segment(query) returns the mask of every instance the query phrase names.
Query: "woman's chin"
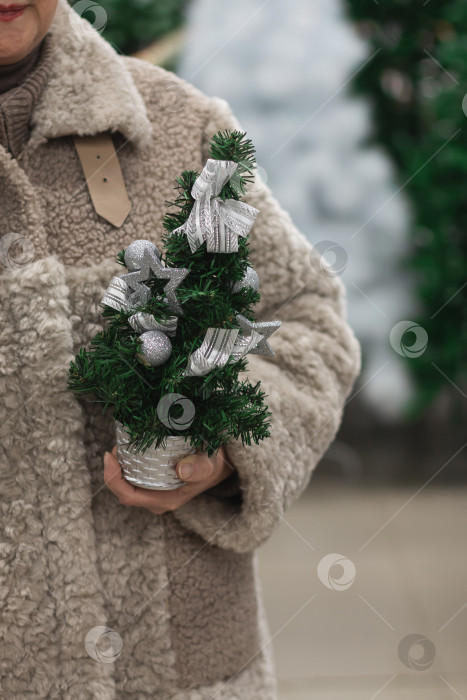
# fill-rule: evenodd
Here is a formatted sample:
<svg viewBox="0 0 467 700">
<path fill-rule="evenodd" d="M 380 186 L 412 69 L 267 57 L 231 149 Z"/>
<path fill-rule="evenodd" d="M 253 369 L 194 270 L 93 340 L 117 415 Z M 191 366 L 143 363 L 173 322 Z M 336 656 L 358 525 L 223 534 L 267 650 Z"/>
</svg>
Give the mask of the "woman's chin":
<svg viewBox="0 0 467 700">
<path fill-rule="evenodd" d="M 34 44 L 35 32 L 30 29 L 22 31 L 17 30 L 6 32 L 2 31 L 3 28 L 0 22 L 0 65 L 7 65 L 19 61 L 32 51 Z"/>
</svg>

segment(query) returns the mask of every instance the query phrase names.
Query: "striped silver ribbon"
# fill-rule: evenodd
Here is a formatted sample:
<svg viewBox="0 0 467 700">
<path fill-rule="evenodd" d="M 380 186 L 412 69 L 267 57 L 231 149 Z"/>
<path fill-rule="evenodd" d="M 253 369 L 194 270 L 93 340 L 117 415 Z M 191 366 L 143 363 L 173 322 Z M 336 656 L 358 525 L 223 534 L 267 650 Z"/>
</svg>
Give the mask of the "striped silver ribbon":
<svg viewBox="0 0 467 700">
<path fill-rule="evenodd" d="M 250 335 L 244 335 L 240 333 L 237 338 L 231 353 L 231 362 L 237 361 L 253 350 L 264 336 L 253 330 Z"/>
<path fill-rule="evenodd" d="M 132 291 L 126 282 L 120 277 L 113 277 L 105 294 L 100 303 L 109 306 L 119 311 L 124 311 L 128 313 L 142 304 L 138 294 Z M 176 316 L 171 316 L 163 321 L 157 321 L 153 314 L 142 312 L 137 312 L 128 318 L 128 321 L 134 330 L 140 334 L 149 330 L 160 330 L 173 338 L 176 334 L 178 319 Z"/>
<path fill-rule="evenodd" d="M 188 359 L 188 364 L 183 376 L 203 376 L 215 368 L 222 367 L 228 363 L 237 361 L 243 357 L 249 352 L 263 339 L 262 335 L 253 330 L 250 335 L 243 336 L 238 329 L 231 329 L 209 328 L 206 332 L 201 347 L 191 354 Z"/>
<path fill-rule="evenodd" d="M 238 334 L 240 329 L 229 329 L 209 328 L 206 333 L 201 346 L 189 356 L 187 367 L 184 372 L 184 376 L 203 376 L 216 367 L 222 367 L 228 362 Z"/>
<path fill-rule="evenodd" d="M 130 302 L 130 295 L 131 291 L 126 282 L 117 276 L 112 278 L 104 296 L 101 301 L 101 304 L 111 307 L 118 311 L 130 312 L 134 306 Z"/>
<path fill-rule="evenodd" d="M 128 318 L 128 321 L 135 331 L 141 334 L 142 333 L 149 330 L 156 330 L 164 332 L 167 336 L 174 337 L 176 334 L 178 319 L 176 316 L 172 316 L 164 321 L 157 321 L 153 315 L 145 312 L 139 312 Z"/>
<path fill-rule="evenodd" d="M 238 251 L 238 236 L 245 237 L 249 232 L 258 214 L 259 210 L 245 203 L 233 199 L 223 200 L 218 197 L 223 187 L 232 176 L 238 167 L 238 163 L 231 161 L 208 159 L 205 166 L 193 185 L 191 193 L 195 201 L 188 220 L 181 226 L 174 230 L 173 233 L 186 233 L 191 251 L 195 252 L 200 245 L 206 240 L 207 252 L 219 252 L 226 253 Z"/>
</svg>

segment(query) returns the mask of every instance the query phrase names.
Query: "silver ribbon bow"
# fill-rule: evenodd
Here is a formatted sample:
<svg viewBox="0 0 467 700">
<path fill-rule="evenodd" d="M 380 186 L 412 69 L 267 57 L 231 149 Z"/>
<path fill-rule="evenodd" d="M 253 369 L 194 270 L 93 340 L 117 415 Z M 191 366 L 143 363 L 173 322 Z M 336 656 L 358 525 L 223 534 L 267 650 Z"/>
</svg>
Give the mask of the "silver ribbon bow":
<svg viewBox="0 0 467 700">
<path fill-rule="evenodd" d="M 230 361 L 233 362 L 237 361 L 253 350 L 263 338 L 264 336 L 253 330 L 250 335 L 244 335 L 239 333 L 231 353 L 231 357 Z"/>
<path fill-rule="evenodd" d="M 276 330 L 280 323 L 274 323 L 274 331 L 267 323 L 253 325 L 264 326 L 264 335 L 251 328 L 253 324 L 239 314 L 237 318 L 241 325 L 241 329 L 231 329 L 209 328 L 206 333 L 201 346 L 188 357 L 188 364 L 182 376 L 203 376 L 212 370 L 237 361 L 249 353 L 264 354 L 264 355 L 273 354 L 272 350 L 265 339 Z"/>
<path fill-rule="evenodd" d="M 134 303 L 130 298 L 131 296 L 131 290 L 125 281 L 119 276 L 115 276 L 111 280 L 103 298 L 102 297 L 101 304 L 108 306 L 118 311 L 130 312 L 139 305 Z"/>
<path fill-rule="evenodd" d="M 188 360 L 188 364 L 183 376 L 203 376 L 215 368 L 224 366 L 228 362 L 240 329 L 230 329 L 208 328 L 202 343 L 200 347 L 189 356 Z"/>
<path fill-rule="evenodd" d="M 153 314 L 139 312 L 134 314 L 128 318 L 128 322 L 137 333 L 141 334 L 149 330 L 156 330 L 164 332 L 168 337 L 174 337 L 176 334 L 178 319 L 176 316 L 171 316 L 164 321 L 157 321 Z"/>
<path fill-rule="evenodd" d="M 186 233 L 191 251 L 195 252 L 200 245 L 206 240 L 207 252 L 219 252 L 226 253 L 238 251 L 238 236 L 246 237 L 259 214 L 259 210 L 243 202 L 232 199 L 222 200 L 218 196 L 226 183 L 233 175 L 238 166 L 237 162 L 222 160 L 208 159 L 205 166 L 193 185 L 191 192 L 192 197 L 196 200 L 188 219 L 184 224 L 173 231 L 173 233 Z"/>
<path fill-rule="evenodd" d="M 106 291 L 104 296 L 101 301 L 101 304 L 111 307 L 118 311 L 124 311 L 128 313 L 147 303 L 148 295 L 144 296 L 138 291 L 134 291 L 127 283 L 124 279 L 125 275 L 117 276 L 112 278 Z M 146 291 L 148 288 L 144 286 Z"/>
<path fill-rule="evenodd" d="M 132 291 L 125 281 L 120 277 L 113 277 L 104 296 L 101 301 L 101 303 L 117 310 L 129 313 L 142 304 L 138 294 Z M 137 312 L 128 318 L 128 322 L 136 332 L 140 334 L 149 330 L 159 330 L 171 337 L 175 337 L 178 321 L 177 316 L 171 316 L 163 321 L 157 321 L 153 314 L 142 312 Z"/>
<path fill-rule="evenodd" d="M 273 357 L 274 353 L 267 339 L 280 327 L 281 321 L 253 322 L 238 313 L 235 319 L 239 322 L 240 329 L 231 329 L 209 328 L 206 333 L 201 346 L 188 357 L 188 364 L 182 376 L 204 376 L 211 370 L 239 360 L 249 353 Z"/>
</svg>

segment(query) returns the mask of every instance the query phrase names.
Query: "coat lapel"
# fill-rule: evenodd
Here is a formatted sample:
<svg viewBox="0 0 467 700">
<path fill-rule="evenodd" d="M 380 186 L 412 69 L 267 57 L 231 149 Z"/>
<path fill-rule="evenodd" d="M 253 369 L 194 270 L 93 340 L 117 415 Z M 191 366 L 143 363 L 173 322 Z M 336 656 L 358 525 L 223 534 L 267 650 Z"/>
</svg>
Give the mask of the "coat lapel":
<svg viewBox="0 0 467 700">
<path fill-rule="evenodd" d="M 44 210 L 38 194 L 26 174 L 19 166 L 16 160 L 0 145 L 0 181 L 1 203 L 0 232 L 0 275 L 5 269 L 10 269 L 14 265 L 18 251 L 11 248 L 15 240 L 20 239 L 26 244 L 21 255 L 22 265 L 37 258 L 48 255 L 47 237 L 44 227 Z"/>
<path fill-rule="evenodd" d="M 105 39 L 72 9 L 66 0 L 58 0 L 57 9 L 49 32 L 53 49 L 53 64 L 47 84 L 33 110 L 31 118 L 31 136 L 28 147 L 34 147 L 47 139 L 71 134 L 86 135 L 107 131 L 119 131 L 139 147 L 144 147 L 151 137 L 152 127 L 142 98 L 123 59 Z"/>
<path fill-rule="evenodd" d="M 4 522 L 7 526 L 1 540 L 0 552 L 2 583 L 8 594 L 0 615 L 0 656 L 5 660 L 10 652 L 17 655 L 18 673 L 5 691 L 12 696 L 67 697 L 72 687 L 76 697 L 98 697 L 102 700 L 112 700 L 114 696 L 113 667 L 97 663 L 87 653 L 84 641 L 93 628 L 107 625 L 101 581 L 96 562 L 96 550 L 91 503 L 93 496 L 86 460 L 82 409 L 66 386 L 67 369 L 73 356 L 71 311 L 64 267 L 54 255 L 2 271 L 0 278 L 0 346 L 4 359 L 0 367 L 1 403 L 8 408 L 1 423 L 2 458 L 0 462 Z"/>
<path fill-rule="evenodd" d="M 115 699 L 114 664 L 97 663 L 89 654 L 84 644 L 89 634 L 95 642 L 108 623 L 104 593 L 98 568 L 92 508 L 93 493 L 85 450 L 85 421 L 82 407 L 66 386 L 68 367 L 74 356 L 73 310 L 70 301 L 67 268 L 48 247 L 44 207 L 41 198 L 25 172 L 4 148 L 0 148 L 0 190 L 2 194 L 2 215 L 0 223 L 0 348 L 3 358 L 0 364 L 1 414 L 0 437 L 0 472 L 4 509 L 3 518 L 8 527 L 0 538 L 0 567 L 7 605 L 0 607 L 0 657 L 18 660 L 18 674 L 4 690 L 15 696 L 31 693 L 38 697 L 97 697 L 101 700 Z M 88 99 L 83 97 L 78 77 L 60 73 L 58 66 L 36 109 L 35 143 L 75 130 L 85 133 L 111 128 L 119 129 L 130 139 L 146 121 L 141 98 L 107 107 L 105 115 L 99 114 L 99 104 L 104 105 L 99 84 L 89 87 Z M 71 35 L 69 60 L 76 61 L 75 72 L 82 65 L 72 28 L 57 38 L 65 12 L 63 2 L 59 2 L 58 21 L 54 20 L 58 63 L 63 63 L 64 46 Z M 116 57 L 109 62 L 115 86 Z M 80 80 L 92 82 L 92 67 Z M 124 88 L 132 94 L 136 90 L 130 81 Z"/>
</svg>

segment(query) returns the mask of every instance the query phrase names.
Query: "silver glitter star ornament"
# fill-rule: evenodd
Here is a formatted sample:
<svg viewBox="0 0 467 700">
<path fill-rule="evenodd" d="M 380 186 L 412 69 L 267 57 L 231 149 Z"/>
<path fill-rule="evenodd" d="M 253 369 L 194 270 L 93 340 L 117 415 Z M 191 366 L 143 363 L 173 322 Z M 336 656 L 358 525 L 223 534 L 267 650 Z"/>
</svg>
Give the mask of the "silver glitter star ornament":
<svg viewBox="0 0 467 700">
<path fill-rule="evenodd" d="M 255 270 L 249 265 L 242 279 L 234 283 L 232 287 L 232 290 L 235 294 L 245 288 L 252 288 L 257 292 L 259 288 L 259 278 Z"/>
<path fill-rule="evenodd" d="M 149 248 L 146 247 L 142 255 L 141 265 L 141 269 L 127 274 L 121 275 L 121 278 L 133 292 L 130 296 L 129 303 L 135 306 L 144 305 L 148 303 L 150 296 L 150 288 L 142 282 L 148 281 L 153 274 L 159 279 L 166 279 L 168 281 L 164 288 L 164 293 L 166 294 L 168 307 L 172 313 L 182 315 L 183 313 L 176 297 L 175 291 L 188 274 L 189 270 L 184 268 L 176 268 L 166 267 L 155 252 Z"/>
<path fill-rule="evenodd" d="M 254 332 L 259 333 L 262 337 L 256 345 L 247 352 L 271 357 L 275 354 L 267 340 L 281 325 L 281 321 L 259 322 L 252 322 L 238 313 L 236 317 L 244 336 L 249 336 Z"/>
<path fill-rule="evenodd" d="M 250 335 L 243 335 L 242 333 L 238 333 L 236 340 L 231 352 L 230 361 L 233 362 L 238 361 L 253 350 L 263 338 L 263 336 L 255 331 L 251 331 Z"/>
</svg>

